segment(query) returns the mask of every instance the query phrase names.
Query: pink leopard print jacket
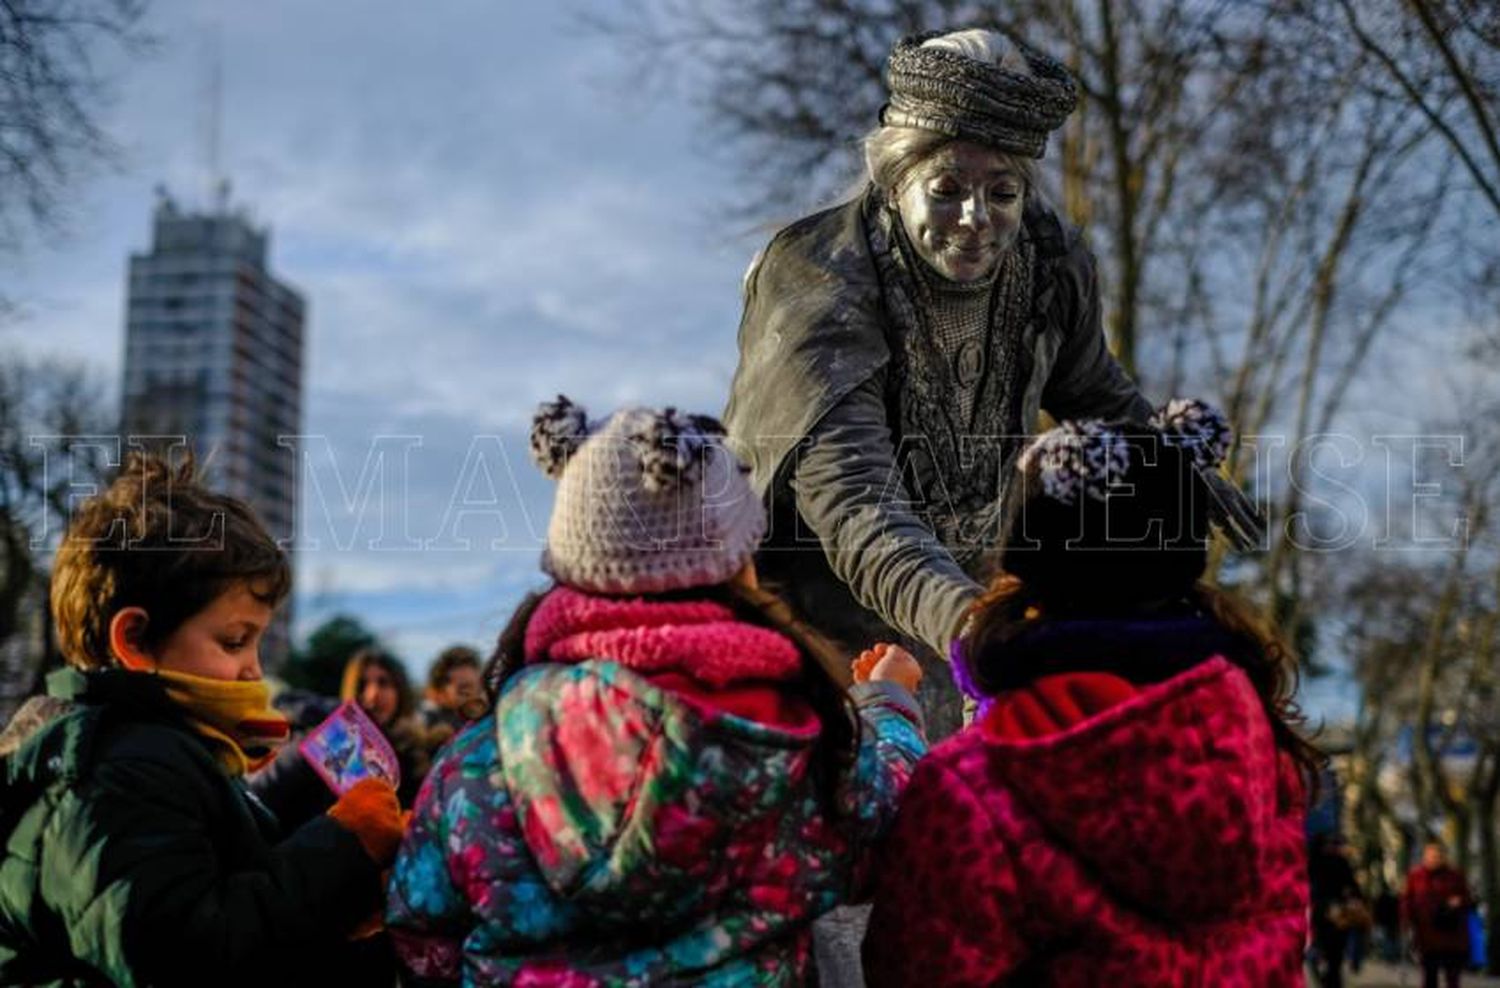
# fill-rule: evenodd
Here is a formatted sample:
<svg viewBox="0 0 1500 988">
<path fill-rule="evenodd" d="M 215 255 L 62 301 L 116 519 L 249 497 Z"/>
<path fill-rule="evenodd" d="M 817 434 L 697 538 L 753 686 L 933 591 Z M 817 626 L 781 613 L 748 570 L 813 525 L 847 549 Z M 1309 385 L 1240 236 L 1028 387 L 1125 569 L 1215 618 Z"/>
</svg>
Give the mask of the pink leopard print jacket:
<svg viewBox="0 0 1500 988">
<path fill-rule="evenodd" d="M 978 724 L 935 749 L 915 771 L 879 866 L 875 908 L 864 945 L 865 969 L 871 985 L 957 986 L 1009 984 L 1061 986 L 1214 986 L 1228 988 L 1301 985 L 1307 902 L 1303 832 L 1303 789 L 1290 760 L 1278 754 L 1258 698 L 1242 672 L 1218 656 L 1057 734 L 1026 740 L 1004 740 Z"/>
</svg>

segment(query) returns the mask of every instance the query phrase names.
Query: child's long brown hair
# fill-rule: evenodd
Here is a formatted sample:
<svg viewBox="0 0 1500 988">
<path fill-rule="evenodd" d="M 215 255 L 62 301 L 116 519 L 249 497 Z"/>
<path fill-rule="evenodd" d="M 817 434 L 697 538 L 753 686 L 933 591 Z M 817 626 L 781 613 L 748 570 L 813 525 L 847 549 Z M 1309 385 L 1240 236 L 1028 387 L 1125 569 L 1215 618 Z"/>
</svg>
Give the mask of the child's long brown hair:
<svg viewBox="0 0 1500 988">
<path fill-rule="evenodd" d="M 1299 679 L 1299 668 L 1294 652 L 1272 626 L 1238 598 L 1201 580 L 1192 587 L 1184 600 L 1230 635 L 1236 646 L 1226 650 L 1226 657 L 1245 673 L 1260 699 L 1272 729 L 1277 748 L 1292 758 L 1307 784 L 1315 788 L 1326 757 L 1296 729 L 1306 722 L 1294 698 Z M 999 670 L 1007 645 L 1046 619 L 1044 604 L 1019 577 L 1001 572 L 970 608 L 971 621 L 959 658 L 976 689 L 989 696 L 999 691 Z"/>
<path fill-rule="evenodd" d="M 790 604 L 770 590 L 737 582 L 652 595 L 655 600 L 685 599 L 718 601 L 731 608 L 740 620 L 775 630 L 793 641 L 802 656 L 802 675 L 796 685 L 801 696 L 810 704 L 820 722 L 820 734 L 814 748 L 812 767 L 816 791 L 826 814 L 839 816 L 837 793 L 841 781 L 857 757 L 860 742 L 859 719 L 846 690 L 849 665 L 836 646 L 797 616 Z M 524 667 L 524 643 L 527 626 L 548 591 L 528 593 L 501 632 L 483 673 L 484 684 L 493 709 L 507 681 Z"/>
</svg>

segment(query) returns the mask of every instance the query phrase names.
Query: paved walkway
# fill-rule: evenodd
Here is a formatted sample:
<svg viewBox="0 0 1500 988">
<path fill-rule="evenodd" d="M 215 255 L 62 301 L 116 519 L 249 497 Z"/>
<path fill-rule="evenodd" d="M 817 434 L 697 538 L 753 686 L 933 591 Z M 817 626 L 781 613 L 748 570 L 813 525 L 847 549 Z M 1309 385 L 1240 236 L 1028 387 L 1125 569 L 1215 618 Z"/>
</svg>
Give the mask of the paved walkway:
<svg viewBox="0 0 1500 988">
<path fill-rule="evenodd" d="M 1346 985 L 1350 988 L 1421 988 L 1421 970 L 1411 966 L 1399 968 L 1377 963 L 1367 962 L 1359 975 L 1346 977 Z M 1486 977 L 1466 973 L 1461 983 L 1466 988 L 1500 988 L 1500 978 Z M 1316 983 L 1309 979 L 1310 986 Z"/>
</svg>

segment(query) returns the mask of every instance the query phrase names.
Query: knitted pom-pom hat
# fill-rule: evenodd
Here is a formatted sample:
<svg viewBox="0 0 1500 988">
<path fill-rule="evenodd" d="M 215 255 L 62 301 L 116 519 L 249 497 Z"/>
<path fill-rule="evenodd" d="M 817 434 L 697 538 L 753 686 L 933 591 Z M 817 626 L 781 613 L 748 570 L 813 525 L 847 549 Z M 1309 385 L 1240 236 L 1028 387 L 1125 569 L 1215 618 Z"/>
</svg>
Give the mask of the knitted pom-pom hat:
<svg viewBox="0 0 1500 988">
<path fill-rule="evenodd" d="M 1040 599 L 1072 609 L 1096 610 L 1167 598 L 1187 592 L 1206 568 L 1212 490 L 1205 477 L 1221 463 L 1233 438 L 1223 414 L 1199 401 L 1178 399 L 1167 405 L 1146 425 L 1131 422 L 1069 421 L 1037 438 L 1018 458 L 1021 490 L 1003 542 L 1002 569 L 1020 578 Z"/>
<path fill-rule="evenodd" d="M 751 557 L 765 531 L 765 509 L 748 482 L 747 470 L 726 447 L 723 427 L 712 417 L 682 414 L 673 409 L 627 408 L 592 426 L 584 410 L 563 396 L 540 406 L 531 430 L 532 455 L 545 474 L 559 481 L 542 562 L 543 569 L 559 581 L 585 591 L 607 594 L 649 594 L 727 582 Z"/>
</svg>

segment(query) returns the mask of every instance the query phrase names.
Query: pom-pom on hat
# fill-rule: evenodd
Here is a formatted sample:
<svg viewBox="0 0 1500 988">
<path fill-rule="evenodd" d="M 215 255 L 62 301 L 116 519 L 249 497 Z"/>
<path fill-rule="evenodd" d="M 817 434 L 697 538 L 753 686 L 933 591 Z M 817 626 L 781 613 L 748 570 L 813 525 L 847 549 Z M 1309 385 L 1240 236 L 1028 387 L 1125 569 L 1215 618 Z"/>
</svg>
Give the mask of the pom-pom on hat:
<svg viewBox="0 0 1500 988">
<path fill-rule="evenodd" d="M 1177 399 L 1160 410 L 1147 426 L 1136 422 L 1070 421 L 1038 437 L 1018 458 L 1020 493 L 1007 524 L 1000 565 L 1019 578 L 1041 599 L 1076 610 L 1098 610 L 1169 598 L 1187 592 L 1206 568 L 1212 490 L 1206 476 L 1220 465 L 1232 442 L 1232 432 L 1222 414 L 1202 401 Z"/>
<path fill-rule="evenodd" d="M 726 447 L 723 427 L 713 418 L 664 409 L 628 408 L 592 425 L 581 407 L 561 396 L 540 406 L 533 422 L 530 447 L 540 469 L 559 481 L 541 567 L 557 580 L 585 591 L 608 594 L 645 594 L 725 583 L 751 558 L 766 528 L 764 507 L 748 483 L 748 470 Z"/>
</svg>

